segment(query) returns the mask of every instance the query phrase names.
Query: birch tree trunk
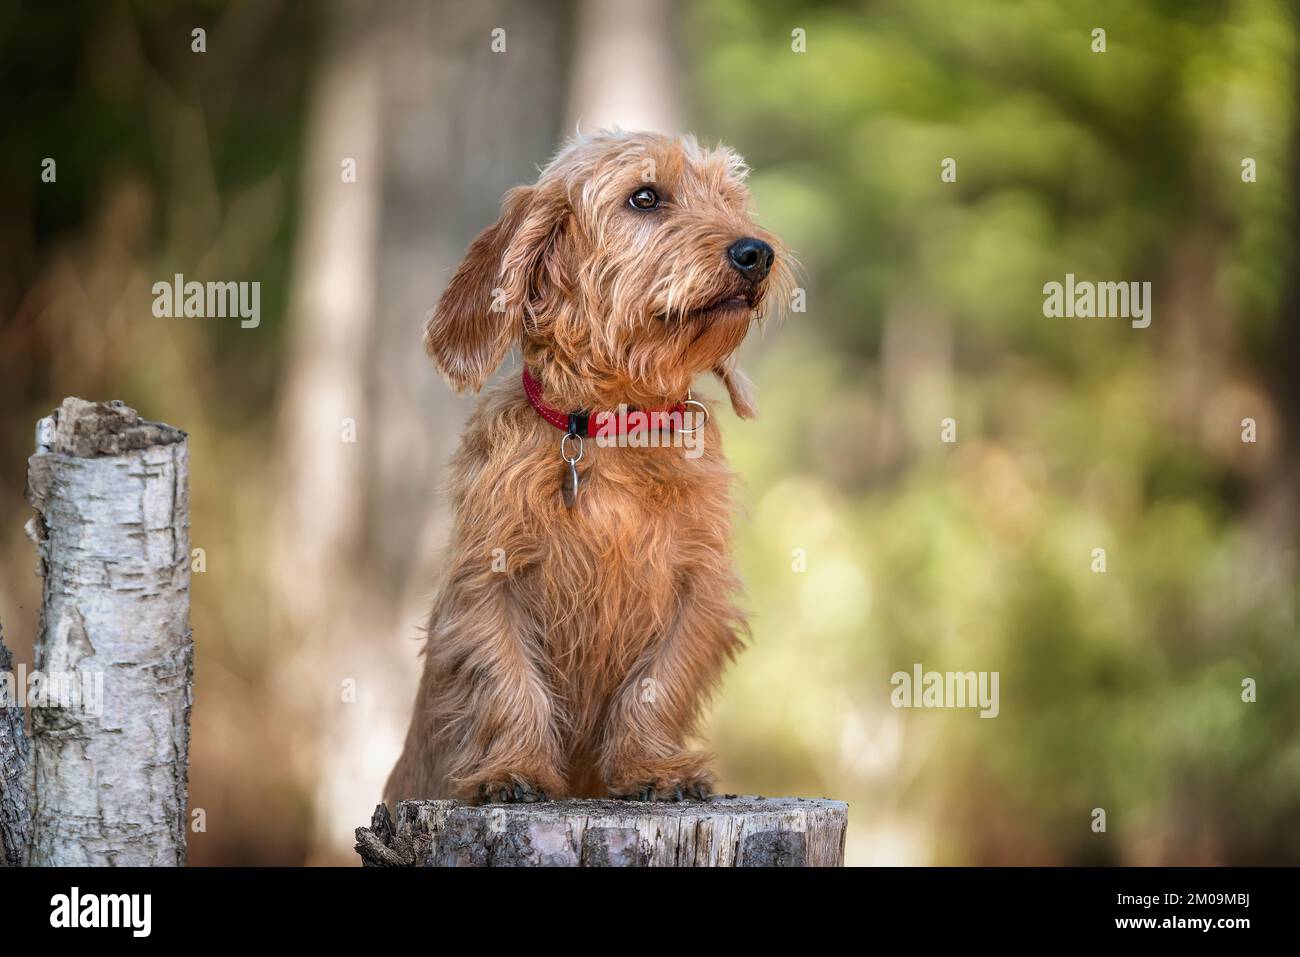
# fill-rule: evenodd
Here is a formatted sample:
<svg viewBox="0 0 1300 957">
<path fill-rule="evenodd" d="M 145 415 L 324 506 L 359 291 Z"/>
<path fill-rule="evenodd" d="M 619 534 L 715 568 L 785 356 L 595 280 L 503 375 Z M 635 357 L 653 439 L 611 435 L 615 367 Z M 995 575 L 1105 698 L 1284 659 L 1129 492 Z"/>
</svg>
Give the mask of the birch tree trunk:
<svg viewBox="0 0 1300 957">
<path fill-rule="evenodd" d="M 576 800 L 530 804 L 468 806 L 452 800 L 399 802 L 395 825 L 385 805 L 377 806 L 370 828 L 356 829 L 356 849 L 366 866 L 481 867 L 496 866 L 623 867 L 773 867 L 842 866 L 847 824 L 847 805 L 839 801 L 785 798 L 738 797 L 730 795 L 701 802 L 627 802 L 611 800 Z"/>
<path fill-rule="evenodd" d="M 577 6 L 577 31 L 567 111 L 566 133 L 578 128 L 585 132 L 616 126 L 629 130 L 649 130 L 674 135 L 682 133 L 680 72 L 675 44 L 679 15 L 674 0 L 581 0 Z"/>
<path fill-rule="evenodd" d="M 36 453 L 29 459 L 28 499 L 39 514 L 29 524 L 44 581 L 40 629 L 34 645 L 34 665 L 48 698 L 32 705 L 35 804 L 30 862 L 34 865 L 183 865 L 193 660 L 189 615 L 188 453 L 185 434 L 171 426 L 145 421 L 120 402 L 92 403 L 71 397 L 38 425 Z"/>
</svg>

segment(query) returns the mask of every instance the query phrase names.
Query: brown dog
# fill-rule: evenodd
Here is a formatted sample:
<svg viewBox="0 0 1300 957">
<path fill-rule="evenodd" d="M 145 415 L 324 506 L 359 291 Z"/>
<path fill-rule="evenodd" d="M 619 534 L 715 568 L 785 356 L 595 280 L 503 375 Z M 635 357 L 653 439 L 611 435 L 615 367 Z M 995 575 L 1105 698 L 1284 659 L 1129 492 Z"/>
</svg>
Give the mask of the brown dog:
<svg viewBox="0 0 1300 957">
<path fill-rule="evenodd" d="M 453 465 L 451 493 L 457 517 L 444 584 L 430 616 L 423 674 L 404 750 L 386 785 L 385 799 L 452 797 L 475 801 L 527 801 L 574 796 L 617 796 L 645 800 L 705 797 L 712 790 L 706 755 L 687 749 L 705 701 L 746 630 L 729 553 L 732 474 L 722 454 L 718 425 L 681 415 L 694 378 L 711 370 L 723 380 L 738 415 L 754 415 L 749 385 L 732 357 L 766 300 L 784 295 L 789 273 L 778 242 L 751 222 L 743 161 L 729 149 L 704 150 L 692 138 L 615 132 L 582 137 L 566 146 L 533 184 L 506 193 L 500 220 L 474 240 L 425 329 L 425 347 L 453 388 L 478 390 L 515 342 L 522 348 L 525 384 L 513 379 L 487 392 L 471 417 Z M 620 445 L 594 438 L 619 406 L 671 411 L 655 419 L 658 442 L 633 447 L 636 430 Z M 672 440 L 690 436 L 699 441 L 692 457 Z"/>
</svg>

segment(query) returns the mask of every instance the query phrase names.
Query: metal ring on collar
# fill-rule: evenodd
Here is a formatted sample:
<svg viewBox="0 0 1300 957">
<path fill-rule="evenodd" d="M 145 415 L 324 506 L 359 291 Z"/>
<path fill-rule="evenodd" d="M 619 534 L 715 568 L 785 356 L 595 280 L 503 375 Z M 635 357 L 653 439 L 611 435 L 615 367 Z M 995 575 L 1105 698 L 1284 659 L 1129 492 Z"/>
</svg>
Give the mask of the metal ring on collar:
<svg viewBox="0 0 1300 957">
<path fill-rule="evenodd" d="M 682 404 L 686 406 L 695 406 L 699 408 L 704 417 L 703 422 L 694 428 L 689 429 L 683 428 L 679 429 L 680 432 L 687 434 L 692 434 L 701 430 L 708 424 L 710 414 L 708 409 L 702 402 L 693 399 L 692 393 L 688 390 L 688 397 Z"/>
<path fill-rule="evenodd" d="M 583 438 L 575 433 L 567 433 L 566 431 L 561 440 L 561 455 L 564 461 L 570 464 L 574 464 L 582 459 L 584 452 L 584 445 Z M 576 440 L 578 444 L 576 457 L 568 454 L 568 447 L 566 443 L 571 439 Z"/>
</svg>

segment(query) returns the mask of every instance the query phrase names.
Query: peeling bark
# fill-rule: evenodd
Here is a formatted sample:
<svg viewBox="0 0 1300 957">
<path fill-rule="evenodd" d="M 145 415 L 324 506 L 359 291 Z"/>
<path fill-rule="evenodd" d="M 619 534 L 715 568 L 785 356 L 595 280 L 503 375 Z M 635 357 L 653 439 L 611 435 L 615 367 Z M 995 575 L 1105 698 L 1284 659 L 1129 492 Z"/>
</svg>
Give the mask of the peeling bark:
<svg viewBox="0 0 1300 957">
<path fill-rule="evenodd" d="M 9 682 L 15 680 L 11 655 L 3 640 L 3 628 L 0 624 L 0 866 L 20 866 L 25 865 L 31 830 L 31 791 L 29 746 L 25 732 L 21 690 Z"/>
<path fill-rule="evenodd" d="M 49 689 L 56 675 L 65 689 L 85 693 L 79 706 L 49 703 L 31 707 L 35 803 L 30 861 L 34 865 L 184 865 L 193 651 L 189 622 L 190 566 L 186 435 L 172 426 L 144 421 L 121 402 L 93 403 L 71 398 L 38 425 L 36 453 L 29 459 L 28 499 L 38 513 L 29 525 L 44 580 L 40 629 L 34 647 L 34 664 Z"/>
<path fill-rule="evenodd" d="M 603 800 L 577 800 L 533 804 L 470 806 L 451 800 L 399 802 L 395 824 L 384 804 L 377 807 L 370 827 L 356 829 L 356 849 L 366 866 L 478 867 L 487 866 L 546 866 L 591 867 L 612 866 L 755 867 L 842 866 L 848 807 L 841 801 L 727 796 L 703 802 L 650 803 Z"/>
</svg>

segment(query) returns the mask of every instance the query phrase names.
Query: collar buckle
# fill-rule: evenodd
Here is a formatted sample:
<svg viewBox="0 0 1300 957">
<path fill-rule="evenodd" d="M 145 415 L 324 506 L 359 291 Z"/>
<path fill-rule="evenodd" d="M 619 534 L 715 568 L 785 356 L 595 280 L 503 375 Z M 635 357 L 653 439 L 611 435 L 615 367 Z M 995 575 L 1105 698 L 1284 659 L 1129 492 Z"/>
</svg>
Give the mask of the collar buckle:
<svg viewBox="0 0 1300 957">
<path fill-rule="evenodd" d="M 590 411 L 575 411 L 568 413 L 568 419 L 567 434 L 584 438 L 588 437 L 589 431 L 589 423 Z"/>
</svg>

